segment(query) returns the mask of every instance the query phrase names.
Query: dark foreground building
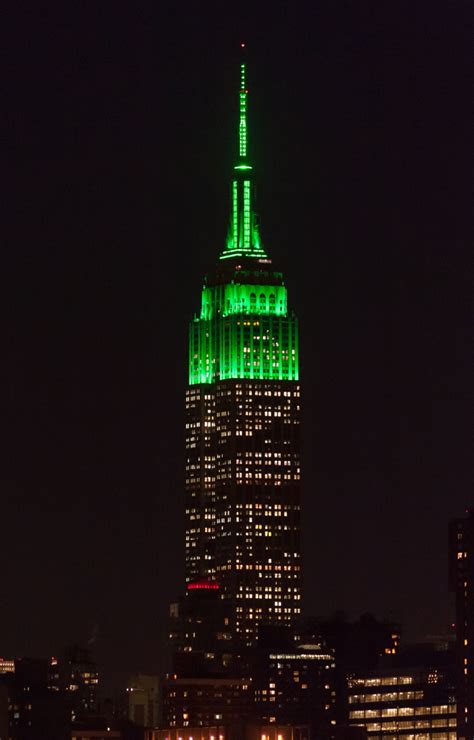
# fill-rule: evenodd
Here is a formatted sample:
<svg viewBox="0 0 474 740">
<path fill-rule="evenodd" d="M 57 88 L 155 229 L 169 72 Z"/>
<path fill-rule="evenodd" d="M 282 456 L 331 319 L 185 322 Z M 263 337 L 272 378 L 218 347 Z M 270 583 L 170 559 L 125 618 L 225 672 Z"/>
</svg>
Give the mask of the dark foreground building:
<svg viewBox="0 0 474 740">
<path fill-rule="evenodd" d="M 188 584 L 186 595 L 170 605 L 169 624 L 169 644 L 174 672 L 181 676 L 226 676 L 233 662 L 234 646 L 233 634 L 231 630 L 231 616 L 229 604 L 220 598 L 220 590 L 216 581 L 201 580 Z"/>
<path fill-rule="evenodd" d="M 229 607 L 232 633 L 246 645 L 255 642 L 259 623 L 290 625 L 300 613 L 300 398 L 297 319 L 288 307 L 286 288 L 282 274 L 274 267 L 262 244 L 254 203 L 254 178 L 247 148 L 247 99 L 246 66 L 242 63 L 239 96 L 240 110 L 238 155 L 231 181 L 231 207 L 229 235 L 216 265 L 204 281 L 200 313 L 191 322 L 189 336 L 189 385 L 186 395 L 186 580 L 188 584 L 204 579 L 218 582 L 221 598 Z"/>
<path fill-rule="evenodd" d="M 331 737 L 336 723 L 335 716 L 335 665 L 334 652 L 322 642 L 299 644 L 295 641 L 292 630 L 287 630 L 287 640 L 277 632 L 283 632 L 283 628 L 262 628 L 258 646 L 250 650 L 251 668 L 255 706 L 258 717 L 262 722 L 293 725 L 303 724 L 309 727 L 312 740 Z"/>
<path fill-rule="evenodd" d="M 300 643 L 307 644 L 322 642 L 326 645 L 328 650 L 333 651 L 335 659 L 334 679 L 335 701 L 335 718 L 338 725 L 346 725 L 348 721 L 348 695 L 347 676 L 367 672 L 379 667 L 381 660 L 395 656 L 399 652 L 401 630 L 398 624 L 388 621 L 380 621 L 369 613 L 364 614 L 354 621 L 349 621 L 343 613 L 338 613 L 329 618 L 310 618 L 303 620 L 298 629 Z"/>
<path fill-rule="evenodd" d="M 128 719 L 137 726 L 150 728 L 159 727 L 162 720 L 161 712 L 162 706 L 162 685 L 160 679 L 157 675 L 141 674 L 136 674 L 129 680 L 126 692 L 127 694 L 127 710 Z"/>
<path fill-rule="evenodd" d="M 96 716 L 98 711 L 98 698 L 99 676 L 96 664 L 91 655 L 90 649 L 74 644 L 66 648 L 60 658 L 52 665 L 51 669 L 54 673 L 54 683 L 58 689 L 65 694 L 69 706 L 71 722 L 79 721 Z"/>
<path fill-rule="evenodd" d="M 463 740 L 472 740 L 474 736 L 474 508 L 466 512 L 465 518 L 452 521 L 450 527 L 450 589 L 455 593 L 456 607 L 456 678 L 458 713 L 458 739 Z"/>
<path fill-rule="evenodd" d="M 70 740 L 70 717 L 65 696 L 51 687 L 51 661 L 47 659 L 36 659 L 23 658 L 12 661 L 14 669 L 2 674 L 0 678 L 0 740 Z"/>
</svg>

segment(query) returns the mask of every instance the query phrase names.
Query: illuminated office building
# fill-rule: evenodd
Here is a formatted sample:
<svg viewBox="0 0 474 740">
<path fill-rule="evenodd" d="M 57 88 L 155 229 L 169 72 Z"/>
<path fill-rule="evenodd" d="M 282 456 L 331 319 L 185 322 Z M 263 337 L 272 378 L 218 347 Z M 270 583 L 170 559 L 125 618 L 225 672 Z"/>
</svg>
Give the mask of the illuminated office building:
<svg viewBox="0 0 474 740">
<path fill-rule="evenodd" d="M 165 679 L 163 689 L 163 718 L 165 727 L 207 727 L 215 724 L 236 725 L 246 719 L 252 705 L 252 687 L 250 678 L 232 678 L 188 677 L 182 678 L 172 674 Z"/>
<path fill-rule="evenodd" d="M 449 671 L 433 667 L 403 668 L 392 667 L 348 676 L 349 724 L 365 727 L 369 740 L 456 740 L 456 701 Z"/>
<path fill-rule="evenodd" d="M 15 661 L 12 659 L 8 659 L 0 658 L 0 674 L 10 673 L 14 673 L 15 669 Z"/>
<path fill-rule="evenodd" d="M 188 585 L 204 579 L 218 584 L 220 596 L 229 606 L 232 633 L 249 645 L 254 642 L 259 624 L 291 624 L 300 611 L 300 453 L 299 449 L 300 397 L 297 318 L 288 307 L 287 292 L 282 274 L 275 269 L 263 245 L 254 208 L 254 187 L 253 170 L 247 147 L 247 101 L 246 64 L 240 65 L 238 154 L 231 181 L 231 207 L 229 233 L 214 270 L 204 280 L 200 312 L 191 322 L 189 334 L 189 385 L 186 396 L 186 580 Z"/>
</svg>

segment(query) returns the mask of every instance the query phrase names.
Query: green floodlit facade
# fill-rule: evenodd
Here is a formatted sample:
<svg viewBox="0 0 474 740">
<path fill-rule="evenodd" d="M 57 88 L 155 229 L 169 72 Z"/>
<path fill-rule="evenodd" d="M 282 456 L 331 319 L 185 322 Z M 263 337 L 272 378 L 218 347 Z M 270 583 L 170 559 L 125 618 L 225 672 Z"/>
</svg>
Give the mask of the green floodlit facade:
<svg viewBox="0 0 474 740">
<path fill-rule="evenodd" d="M 260 624 L 290 625 L 300 615 L 300 398 L 297 318 L 288 307 L 287 290 L 281 273 L 275 269 L 262 244 L 254 203 L 253 167 L 248 155 L 246 66 L 240 65 L 238 156 L 232 174 L 230 192 L 230 213 L 228 238 L 213 271 L 206 278 L 202 291 L 200 312 L 191 321 L 189 331 L 189 383 L 186 395 L 186 582 L 216 581 L 231 614 L 230 633 L 247 645 L 254 644 Z"/>
<path fill-rule="evenodd" d="M 230 283 L 222 285 L 205 285 L 202 292 L 201 316 L 195 319 L 190 328 L 189 355 L 189 383 L 212 383 L 219 379 L 239 378 L 260 379 L 298 380 L 298 329 L 296 317 L 288 314 L 286 289 L 283 284 L 249 284 L 244 281 L 252 278 L 258 280 L 258 276 L 245 274 L 243 270 L 236 270 Z M 282 278 L 275 272 L 271 277 L 277 282 Z M 262 283 L 265 276 L 259 276 Z"/>
<path fill-rule="evenodd" d="M 239 159 L 234 168 L 231 191 L 232 201 L 229 235 L 219 259 L 228 265 L 228 269 L 222 270 L 218 281 L 209 277 L 203 288 L 200 314 L 191 325 L 189 343 L 189 384 L 212 383 L 219 379 L 233 378 L 295 380 L 299 379 L 298 342 L 298 329 L 296 317 L 288 312 L 286 288 L 281 273 L 271 271 L 271 263 L 261 243 L 257 217 L 254 208 L 254 189 L 251 177 L 252 167 L 248 160 L 247 123 L 247 94 L 245 64 L 241 64 L 239 100 L 240 113 L 239 124 Z"/>
</svg>

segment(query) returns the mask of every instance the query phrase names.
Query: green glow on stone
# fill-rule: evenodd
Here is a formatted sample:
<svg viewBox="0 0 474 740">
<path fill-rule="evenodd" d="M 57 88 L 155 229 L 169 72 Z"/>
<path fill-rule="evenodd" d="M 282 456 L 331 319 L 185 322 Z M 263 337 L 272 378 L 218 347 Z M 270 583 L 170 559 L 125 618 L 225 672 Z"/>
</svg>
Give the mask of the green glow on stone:
<svg viewBox="0 0 474 740">
<path fill-rule="evenodd" d="M 234 314 L 214 320 L 204 320 L 196 319 L 190 325 L 190 353 L 189 384 L 210 383 L 225 379 L 250 378 L 265 380 L 299 380 L 298 339 L 297 321 L 295 316 L 252 315 Z"/>
<path fill-rule="evenodd" d="M 233 197 L 233 209 L 232 213 L 233 225 L 232 231 L 233 241 L 233 246 L 237 247 L 239 243 L 239 229 L 238 206 L 238 182 L 234 180 L 232 189 Z"/>
<path fill-rule="evenodd" d="M 220 379 L 243 378 L 285 380 L 299 380 L 298 329 L 296 316 L 287 312 L 287 288 L 283 285 L 251 285 L 232 282 L 226 285 L 208 286 L 203 287 L 201 314 L 191 322 L 189 342 L 189 384 L 212 383 Z"/>
<path fill-rule="evenodd" d="M 263 249 L 261 248 L 259 231 L 254 218 L 254 222 L 252 224 L 252 235 L 253 251 L 256 252 L 263 252 Z"/>
<path fill-rule="evenodd" d="M 254 247 L 250 250 L 245 250 L 242 248 L 237 248 L 235 249 L 231 246 L 227 246 L 224 252 L 220 255 L 219 259 L 222 260 L 231 259 L 231 258 L 248 256 L 260 259 L 264 258 L 267 259 L 267 254 L 262 247 Z"/>
<path fill-rule="evenodd" d="M 287 316 L 288 312 L 286 287 L 282 285 L 242 284 L 232 282 L 223 286 L 204 286 L 202 294 L 200 320 L 208 320 L 235 314 L 241 314 Z"/>
<path fill-rule="evenodd" d="M 246 180 L 243 184 L 243 245 L 244 249 L 249 250 L 251 246 L 251 235 L 250 224 L 251 214 L 250 205 L 251 201 L 250 188 L 250 181 Z"/>
</svg>

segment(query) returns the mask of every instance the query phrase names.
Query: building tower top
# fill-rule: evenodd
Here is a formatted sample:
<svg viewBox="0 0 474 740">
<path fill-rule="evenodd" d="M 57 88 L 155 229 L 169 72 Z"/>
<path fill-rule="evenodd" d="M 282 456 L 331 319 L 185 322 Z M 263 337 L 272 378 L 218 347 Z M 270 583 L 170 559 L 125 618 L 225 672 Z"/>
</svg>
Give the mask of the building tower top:
<svg viewBox="0 0 474 740">
<path fill-rule="evenodd" d="M 254 195 L 253 170 L 248 154 L 247 102 L 248 97 L 247 76 L 247 66 L 244 58 L 245 44 L 241 43 L 241 52 L 239 100 L 238 158 L 233 170 L 231 197 L 232 207 L 228 235 L 225 248 L 221 254 L 219 259 L 226 259 L 238 257 L 245 257 L 266 258 L 267 256 L 262 246 L 260 236 L 257 216 L 254 210 Z"/>
</svg>

